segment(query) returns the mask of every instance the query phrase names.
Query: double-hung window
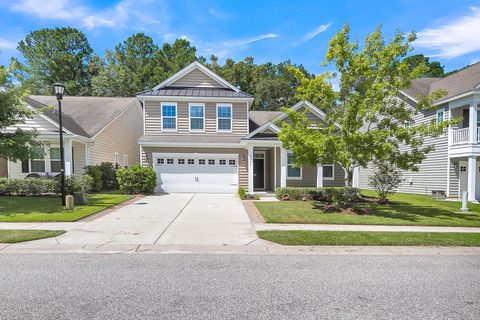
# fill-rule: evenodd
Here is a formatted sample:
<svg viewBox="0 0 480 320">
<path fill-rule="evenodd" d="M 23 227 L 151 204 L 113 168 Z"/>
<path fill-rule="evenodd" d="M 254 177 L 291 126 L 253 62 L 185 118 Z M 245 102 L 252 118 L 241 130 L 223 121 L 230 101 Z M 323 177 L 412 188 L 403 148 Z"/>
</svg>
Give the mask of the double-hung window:
<svg viewBox="0 0 480 320">
<path fill-rule="evenodd" d="M 198 131 L 203 132 L 205 129 L 205 105 L 203 104 L 195 103 L 191 103 L 190 102 L 189 107 L 190 130 L 191 131 Z"/>
<path fill-rule="evenodd" d="M 292 179 L 301 179 L 301 167 L 296 167 L 294 166 L 295 160 L 295 156 L 292 152 L 288 152 L 287 155 L 287 178 Z"/>
<path fill-rule="evenodd" d="M 323 175 L 323 179 L 326 180 L 333 180 L 334 178 L 334 168 L 333 164 L 329 164 L 331 165 L 323 165 L 323 171 L 322 169 Z"/>
<path fill-rule="evenodd" d="M 230 104 L 217 104 L 217 131 L 231 132 L 232 130 L 232 105 Z"/>
<path fill-rule="evenodd" d="M 162 109 L 162 129 L 166 131 L 176 131 L 177 127 L 176 125 L 177 119 L 177 105 L 174 103 L 162 103 L 161 107 Z"/>
<path fill-rule="evenodd" d="M 444 109 L 439 109 L 441 110 L 437 110 L 436 117 L 436 123 L 438 124 L 442 124 L 440 123 L 444 122 Z"/>
<path fill-rule="evenodd" d="M 45 151 L 43 147 L 35 147 L 33 148 L 32 149 L 32 157 L 33 155 L 31 162 L 31 172 L 40 173 L 44 173 L 45 171 Z"/>
<path fill-rule="evenodd" d="M 50 171 L 53 172 L 61 172 L 60 152 L 60 148 L 58 147 L 50 147 Z"/>
</svg>

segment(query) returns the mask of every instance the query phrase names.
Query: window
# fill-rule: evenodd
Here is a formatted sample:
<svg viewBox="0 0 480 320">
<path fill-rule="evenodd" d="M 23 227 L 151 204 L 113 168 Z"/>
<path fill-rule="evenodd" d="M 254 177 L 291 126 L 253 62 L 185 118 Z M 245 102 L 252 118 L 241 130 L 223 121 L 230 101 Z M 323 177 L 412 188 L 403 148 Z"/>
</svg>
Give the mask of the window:
<svg viewBox="0 0 480 320">
<path fill-rule="evenodd" d="M 50 147 L 50 172 L 61 172 L 60 149 L 59 147 Z"/>
<path fill-rule="evenodd" d="M 234 165 L 232 166 L 236 165 L 236 161 L 234 160 L 229 160 L 229 165 Z"/>
<path fill-rule="evenodd" d="M 289 152 L 287 154 L 287 177 L 290 178 L 294 178 L 301 179 L 301 168 L 299 167 L 294 167 L 295 157 L 293 153 Z"/>
<path fill-rule="evenodd" d="M 186 164 L 185 163 L 185 159 L 179 159 L 177 160 L 179 165 L 181 164 L 182 165 Z"/>
<path fill-rule="evenodd" d="M 436 122 L 437 124 L 441 124 L 444 120 L 444 109 L 440 109 L 442 110 L 437 110 L 436 118 Z"/>
<path fill-rule="evenodd" d="M 44 173 L 45 171 L 45 152 L 43 147 L 35 147 L 33 148 L 32 149 L 32 155 L 33 157 L 31 161 L 31 172 L 40 172 Z"/>
<path fill-rule="evenodd" d="M 230 105 L 217 105 L 217 131 L 232 131 L 232 106 Z"/>
<path fill-rule="evenodd" d="M 123 164 L 126 169 L 128 166 L 128 156 L 129 155 L 125 154 L 123 156 Z"/>
<path fill-rule="evenodd" d="M 174 160 L 172 159 L 167 159 L 167 164 L 173 164 L 174 162 Z"/>
<path fill-rule="evenodd" d="M 204 131 L 205 115 L 205 106 L 202 104 L 189 104 L 190 129 L 192 131 Z"/>
<path fill-rule="evenodd" d="M 208 162 L 209 165 L 215 165 L 215 160 L 213 159 L 209 159 Z"/>
<path fill-rule="evenodd" d="M 175 131 L 176 130 L 177 108 L 176 104 L 162 104 L 162 129 L 165 130 Z"/>
<path fill-rule="evenodd" d="M 334 178 L 334 166 L 332 165 L 323 165 L 323 178 L 326 180 L 333 180 Z"/>
<path fill-rule="evenodd" d="M 193 165 L 195 163 L 194 160 L 195 159 L 188 159 L 188 163 L 189 165 Z"/>
<path fill-rule="evenodd" d="M 219 164 L 222 165 L 226 165 L 226 160 L 222 160 L 224 159 L 220 160 L 219 159 Z"/>
<path fill-rule="evenodd" d="M 199 165 L 205 165 L 206 161 L 205 159 L 199 159 Z"/>
<path fill-rule="evenodd" d="M 115 152 L 114 157 L 114 163 L 117 167 L 119 164 L 119 156 L 118 152 Z"/>
<path fill-rule="evenodd" d="M 164 163 L 164 159 L 162 158 L 158 159 L 157 160 L 157 164 L 159 164 L 163 165 Z"/>
</svg>

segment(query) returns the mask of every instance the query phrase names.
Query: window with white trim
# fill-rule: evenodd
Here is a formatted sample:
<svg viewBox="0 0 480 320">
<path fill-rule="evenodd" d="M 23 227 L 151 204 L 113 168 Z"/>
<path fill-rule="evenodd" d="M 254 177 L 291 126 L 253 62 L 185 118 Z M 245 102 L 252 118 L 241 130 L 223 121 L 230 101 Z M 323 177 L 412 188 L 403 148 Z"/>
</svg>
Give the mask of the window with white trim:
<svg viewBox="0 0 480 320">
<path fill-rule="evenodd" d="M 219 165 L 226 165 L 226 160 L 224 159 L 220 159 L 219 161 Z"/>
<path fill-rule="evenodd" d="M 50 147 L 50 172 L 61 172 L 60 149 L 59 147 Z"/>
<path fill-rule="evenodd" d="M 177 108 L 176 104 L 162 104 L 162 130 L 171 131 L 175 131 L 176 129 L 177 112 Z"/>
<path fill-rule="evenodd" d="M 128 154 L 124 154 L 123 157 L 123 164 L 126 169 L 128 166 Z"/>
<path fill-rule="evenodd" d="M 201 131 L 203 132 L 205 128 L 205 105 L 203 104 L 189 104 L 189 108 L 190 130 L 193 131 Z"/>
<path fill-rule="evenodd" d="M 40 173 L 44 173 L 45 171 L 45 152 L 44 147 L 33 147 L 31 151 L 32 153 L 33 158 L 30 162 L 31 166 L 30 165 L 31 172 Z"/>
<path fill-rule="evenodd" d="M 159 164 L 163 165 L 164 163 L 164 159 L 162 158 L 158 158 L 157 160 L 157 164 Z"/>
<path fill-rule="evenodd" d="M 441 110 L 437 110 L 436 117 L 436 123 L 439 124 L 443 123 L 444 121 L 444 109 L 439 109 Z"/>
<path fill-rule="evenodd" d="M 328 180 L 333 180 L 334 178 L 334 168 L 333 164 L 328 164 L 330 165 L 323 165 L 323 171 L 322 169 L 323 175 L 323 179 Z"/>
<path fill-rule="evenodd" d="M 208 162 L 209 165 L 215 165 L 215 159 L 209 159 Z"/>
<path fill-rule="evenodd" d="M 292 152 L 288 152 L 287 155 L 287 178 L 301 178 L 301 167 L 294 167 L 295 159 L 296 159 L 294 154 Z"/>
<path fill-rule="evenodd" d="M 174 159 L 167 159 L 167 164 L 174 164 Z"/>
<path fill-rule="evenodd" d="M 228 132 L 232 131 L 232 106 L 230 105 L 217 105 L 217 131 L 228 131 Z"/>
</svg>

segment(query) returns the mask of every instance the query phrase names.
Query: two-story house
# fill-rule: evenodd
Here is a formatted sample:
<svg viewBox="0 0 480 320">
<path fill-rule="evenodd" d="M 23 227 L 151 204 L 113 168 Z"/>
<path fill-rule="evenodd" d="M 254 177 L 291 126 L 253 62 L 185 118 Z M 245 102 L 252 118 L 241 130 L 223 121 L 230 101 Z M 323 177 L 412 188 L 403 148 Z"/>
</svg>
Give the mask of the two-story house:
<svg viewBox="0 0 480 320">
<path fill-rule="evenodd" d="M 198 62 L 194 62 L 154 88 L 139 94 L 138 98 L 143 106 L 143 124 L 144 134 L 139 140 L 143 164 L 153 166 L 157 173 L 158 184 L 157 192 L 193 192 L 236 193 L 239 187 L 244 187 L 250 193 L 273 190 L 278 187 L 291 186 L 340 186 L 344 184 L 344 170 L 337 164 L 320 164 L 298 168 L 294 166 L 294 155 L 283 148 L 277 137 L 278 127 L 276 123 L 280 120 L 287 120 L 285 113 L 266 111 L 250 111 L 254 97 L 240 90 Z M 299 112 L 307 110 L 308 116 L 319 122 L 323 121 L 325 114 L 309 102 L 301 102 L 291 107 Z"/>
<path fill-rule="evenodd" d="M 409 89 L 402 93 L 406 101 L 414 107 L 419 97 L 429 94 L 438 89 L 444 89 L 448 92 L 446 96 L 435 102 L 437 109 L 430 112 L 420 113 L 416 116 L 412 125 L 434 121 L 440 122 L 452 118 L 461 118 L 460 125 L 452 126 L 441 136 L 429 138 L 424 141 L 424 145 L 434 145 L 434 151 L 430 152 L 427 157 L 419 166 L 419 172 L 402 171 L 402 181 L 398 188 L 399 192 L 423 194 L 431 194 L 432 190 L 444 191 L 447 197 L 459 198 L 464 191 L 468 191 L 468 200 L 473 201 L 480 200 L 480 163 L 477 159 L 480 155 L 480 135 L 478 110 L 480 102 L 480 63 L 476 63 L 458 72 L 443 78 L 425 78 L 417 79 Z M 356 186 L 369 189 L 368 180 L 373 168 L 360 168 Z"/>
</svg>

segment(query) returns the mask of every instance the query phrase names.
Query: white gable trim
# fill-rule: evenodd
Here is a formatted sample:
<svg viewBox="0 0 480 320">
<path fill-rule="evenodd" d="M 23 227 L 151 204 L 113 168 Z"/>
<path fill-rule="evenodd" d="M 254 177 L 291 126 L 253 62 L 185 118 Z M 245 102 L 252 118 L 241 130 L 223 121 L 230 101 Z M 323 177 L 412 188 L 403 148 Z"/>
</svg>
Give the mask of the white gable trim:
<svg viewBox="0 0 480 320">
<path fill-rule="evenodd" d="M 195 61 L 175 74 L 158 85 L 153 88 L 153 90 L 158 90 L 173 83 L 189 73 L 194 70 L 197 69 L 201 71 L 225 87 L 227 87 L 237 92 L 241 91 L 240 90 L 218 75 L 206 67 L 202 64 L 196 61 Z"/>
<path fill-rule="evenodd" d="M 257 134 L 262 132 L 266 130 L 267 129 L 269 129 L 276 133 L 280 132 L 281 131 L 280 128 L 270 121 L 269 121 L 253 131 L 245 137 L 245 139 L 249 139 L 256 135 Z"/>
<path fill-rule="evenodd" d="M 326 116 L 326 114 L 311 103 L 307 101 L 300 101 L 293 106 L 288 109 L 295 111 L 304 106 L 317 116 L 322 119 L 324 120 Z M 286 113 L 282 113 L 272 120 L 272 121 L 276 121 L 285 119 L 288 115 Z"/>
</svg>

